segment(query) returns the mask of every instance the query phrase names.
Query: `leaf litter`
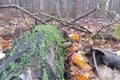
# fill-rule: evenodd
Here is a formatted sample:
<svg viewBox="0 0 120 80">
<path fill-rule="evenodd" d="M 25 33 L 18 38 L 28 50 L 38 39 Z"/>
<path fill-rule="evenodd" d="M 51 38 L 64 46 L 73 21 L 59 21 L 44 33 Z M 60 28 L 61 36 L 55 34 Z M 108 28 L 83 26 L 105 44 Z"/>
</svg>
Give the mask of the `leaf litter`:
<svg viewBox="0 0 120 80">
<path fill-rule="evenodd" d="M 120 42 L 118 41 L 112 40 L 111 36 L 107 35 L 107 37 L 111 39 L 108 39 L 104 38 L 102 33 L 106 34 L 105 33 L 105 32 L 109 33 L 113 30 L 109 29 L 110 32 L 108 32 L 108 28 L 106 28 L 100 33 L 101 37 L 100 35 L 101 38 L 96 38 L 92 39 L 90 34 L 88 33 L 77 31 L 73 29 L 69 29 L 68 31 L 68 28 L 64 27 L 65 28 L 60 28 L 60 31 L 63 36 L 64 39 L 62 43 L 64 43 L 63 47 L 66 49 L 66 54 L 65 52 L 66 57 L 64 61 L 65 70 L 64 71 L 64 76 L 65 80 L 70 80 L 74 79 L 79 80 L 100 80 L 98 79 L 107 80 L 119 80 L 120 78 L 120 73 L 119 71 L 120 67 L 119 62 L 120 64 Z M 13 38 L 12 36 L 2 36 L 4 37 L 0 37 L 0 59 L 4 58 L 5 56 L 4 50 L 12 48 L 11 47 L 11 46 Z M 86 19 L 82 21 L 77 22 L 82 24 L 87 28 L 88 28 L 93 32 L 97 31 L 99 29 L 97 28 L 101 26 L 102 22 L 103 24 L 102 20 L 92 20 Z M 2 27 L 0 27 L 0 31 L 4 33 L 4 32 L 8 33 L 6 32 L 11 33 L 8 31 L 11 31 L 13 34 L 15 31 L 15 29 L 10 29 L 7 31 L 6 31 L 7 29 Z M 25 22 L 21 22 L 20 25 L 22 28 L 26 28 L 28 26 Z M 15 24 L 20 23 L 15 19 L 11 20 L 11 22 Z M 95 59 L 93 57 L 93 53 L 95 50 Z M 31 21 L 31 20 L 26 19 L 26 21 Z M 94 64 L 96 60 L 97 65 Z M 96 68 L 97 68 L 99 69 L 97 70 Z M 30 23 L 32 22 L 28 22 Z M 104 48 L 104 52 L 103 50 Z M 98 66 L 96 67 L 94 66 Z"/>
<path fill-rule="evenodd" d="M 66 39 L 67 37 L 68 40 L 65 40 L 64 41 L 64 43 L 68 42 L 72 42 L 72 46 L 70 46 L 67 48 L 66 49 L 66 54 L 65 52 L 66 57 L 64 62 L 65 68 L 64 74 L 67 70 L 67 74 L 68 72 L 70 77 L 71 75 L 71 78 L 67 79 L 67 77 L 65 77 L 69 75 L 64 75 L 65 80 L 73 80 L 71 79 L 80 80 L 115 80 L 119 80 L 120 78 L 120 70 L 119 72 L 120 66 L 119 64 L 120 60 L 120 42 L 113 38 L 111 38 L 111 35 L 108 35 L 109 34 L 111 34 L 111 30 L 112 32 L 113 28 L 107 28 L 103 29 L 100 33 L 101 38 L 91 38 L 92 35 L 88 33 L 77 31 L 73 29 L 70 29 L 64 28 L 64 32 L 61 34 L 65 37 L 63 38 Z M 90 28 L 91 30 L 91 31 L 95 32 L 97 29 L 98 26 L 99 28 L 102 22 L 102 20 L 98 20 L 97 24 L 93 22 L 95 21 L 89 22 L 89 20 L 87 24 L 83 23 L 84 26 L 86 26 L 86 28 Z M 64 35 L 64 33 L 67 34 L 67 36 L 64 36 Z M 107 38 L 103 36 L 106 35 L 107 33 Z M 61 27 L 60 31 L 60 33 L 62 29 Z M 114 27 L 114 25 L 111 26 Z M 104 32 L 107 31 L 106 33 Z M 67 63 L 67 68 L 66 66 Z M 80 22 L 82 22 L 81 20 Z M 94 53 L 95 51 L 95 55 Z"/>
</svg>

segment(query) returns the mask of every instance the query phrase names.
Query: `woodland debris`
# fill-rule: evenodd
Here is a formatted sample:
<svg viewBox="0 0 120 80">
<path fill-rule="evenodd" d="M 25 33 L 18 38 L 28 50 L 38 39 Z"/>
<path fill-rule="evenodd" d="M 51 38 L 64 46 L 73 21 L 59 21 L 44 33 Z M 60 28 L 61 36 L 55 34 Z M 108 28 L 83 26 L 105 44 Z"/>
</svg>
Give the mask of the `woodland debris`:
<svg viewBox="0 0 120 80">
<path fill-rule="evenodd" d="M 98 49 L 91 49 L 93 50 L 89 50 L 91 51 L 87 53 L 87 54 L 89 58 L 89 62 L 94 68 L 95 66 L 95 64 L 93 62 L 93 57 L 92 56 L 94 50 L 95 52 L 97 65 L 104 64 L 112 68 L 115 68 L 120 69 L 120 57 L 118 56 L 114 53 L 106 50 Z"/>
</svg>

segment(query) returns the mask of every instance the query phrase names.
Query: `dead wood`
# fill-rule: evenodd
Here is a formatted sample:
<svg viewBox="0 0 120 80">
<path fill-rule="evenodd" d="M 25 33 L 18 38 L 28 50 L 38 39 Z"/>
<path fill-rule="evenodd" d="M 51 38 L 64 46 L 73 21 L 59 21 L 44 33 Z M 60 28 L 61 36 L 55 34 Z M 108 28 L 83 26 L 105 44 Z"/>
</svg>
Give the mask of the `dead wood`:
<svg viewBox="0 0 120 80">
<path fill-rule="evenodd" d="M 38 15 L 38 14 L 49 17 L 53 19 L 62 24 L 64 25 L 62 27 L 68 26 L 73 26 L 71 28 L 72 28 L 79 31 L 83 31 L 90 33 L 92 32 L 90 31 L 86 28 L 80 25 L 73 22 L 68 22 L 64 21 L 59 18 L 53 16 L 45 13 L 40 12 L 33 15 Z M 81 28 L 77 28 L 77 29 L 73 27 L 74 26 L 80 27 Z M 83 18 L 85 16 L 84 14 Z M 89 14 L 90 14 L 90 13 L 89 12 Z M 83 29 L 84 29 L 85 30 L 83 30 Z"/>
</svg>

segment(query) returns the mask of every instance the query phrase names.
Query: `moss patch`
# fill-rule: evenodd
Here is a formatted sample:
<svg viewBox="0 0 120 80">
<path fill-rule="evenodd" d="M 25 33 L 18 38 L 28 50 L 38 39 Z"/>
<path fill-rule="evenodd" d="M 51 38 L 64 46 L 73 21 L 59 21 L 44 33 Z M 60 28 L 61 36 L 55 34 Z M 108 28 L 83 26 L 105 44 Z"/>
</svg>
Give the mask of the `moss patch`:
<svg viewBox="0 0 120 80">
<path fill-rule="evenodd" d="M 38 27 L 37 25 L 33 31 L 33 33 L 29 32 L 30 31 L 25 32 L 26 37 L 21 39 L 22 41 L 23 39 L 23 44 L 19 41 L 21 40 L 16 40 L 16 42 L 13 47 L 11 51 L 9 59 L 11 56 L 11 58 L 15 55 L 17 54 L 15 53 L 19 53 L 19 55 L 18 56 L 22 54 L 22 56 L 17 62 L 14 62 L 14 60 L 8 64 L 8 67 L 4 68 L 4 69 L 1 74 L 0 79 L 0 80 L 4 80 L 5 78 L 11 74 L 14 74 L 14 76 L 19 76 L 23 68 L 27 66 L 32 60 L 36 55 L 40 56 L 40 60 L 39 61 L 40 63 L 44 63 L 45 59 L 45 57 L 46 51 L 50 44 L 55 43 L 56 47 L 56 52 L 55 50 L 56 56 L 56 67 L 58 72 L 57 73 L 57 79 L 62 80 L 62 76 L 63 64 L 64 52 L 60 46 L 62 38 L 59 34 L 57 28 L 55 26 L 49 25 L 38 25 Z M 43 79 L 44 80 L 44 78 L 47 79 L 48 79 L 49 74 L 48 76 L 47 73 L 46 68 L 42 69 L 45 71 L 43 75 Z M 45 67 L 45 65 L 43 64 L 39 64 L 38 63 L 37 68 Z M 30 51 L 25 51 L 22 53 L 23 49 L 27 48 L 25 47 L 28 47 Z M 36 37 L 34 36 L 38 35 L 41 34 L 43 37 L 44 38 L 40 37 Z M 40 39 L 40 43 L 38 43 L 39 40 L 37 39 Z M 25 46 L 24 45 L 24 44 L 29 44 Z M 21 45 L 22 47 L 18 46 Z"/>
</svg>

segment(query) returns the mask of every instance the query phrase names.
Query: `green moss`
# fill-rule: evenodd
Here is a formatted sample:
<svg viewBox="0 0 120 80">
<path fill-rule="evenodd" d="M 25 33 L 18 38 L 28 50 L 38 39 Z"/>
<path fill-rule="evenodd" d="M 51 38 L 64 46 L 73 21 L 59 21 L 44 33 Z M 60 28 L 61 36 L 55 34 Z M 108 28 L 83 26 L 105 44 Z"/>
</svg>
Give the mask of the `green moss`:
<svg viewBox="0 0 120 80">
<path fill-rule="evenodd" d="M 43 62 L 45 59 L 45 54 L 47 50 L 46 50 L 50 44 L 54 43 L 55 41 L 56 48 L 56 52 L 55 50 L 56 56 L 56 66 L 58 73 L 57 71 L 58 75 L 57 76 L 59 80 L 62 80 L 61 76 L 62 78 L 63 76 L 62 75 L 62 71 L 64 66 L 63 63 L 64 57 L 63 53 L 64 55 L 64 50 L 61 48 L 60 47 L 62 39 L 63 38 L 59 35 L 58 31 L 59 32 L 57 28 L 55 26 L 49 25 L 38 25 L 40 26 L 36 26 L 34 32 L 38 31 L 40 33 L 44 35 L 44 39 L 42 43 L 43 44 L 38 45 L 40 46 L 40 55 L 42 56 L 40 56 L 42 59 Z M 43 78 L 48 75 L 46 74 L 42 76 L 44 77 Z"/>
<path fill-rule="evenodd" d="M 62 48 L 60 48 L 60 47 L 62 39 L 63 38 L 59 35 L 58 30 L 55 26 L 49 25 L 40 25 L 36 26 L 32 33 L 29 31 L 25 32 L 26 38 L 25 37 L 26 42 L 32 39 L 36 33 L 36 32 L 42 34 L 44 38 L 43 39 L 41 43 L 40 45 L 39 43 L 39 47 L 35 45 L 38 45 L 35 41 L 31 44 L 32 48 L 32 52 L 30 53 L 24 53 L 24 57 L 20 59 L 20 62 L 18 63 L 13 62 L 9 63 L 9 67 L 10 66 L 9 70 L 6 70 L 6 68 L 3 72 L 0 80 L 4 80 L 7 75 L 12 72 L 15 72 L 15 74 L 20 74 L 20 72 L 16 72 L 21 69 L 22 69 L 32 60 L 35 55 L 40 55 L 40 63 L 43 63 L 45 60 L 45 55 L 48 47 L 53 43 L 56 45 L 56 52 L 55 50 L 56 56 L 56 67 L 58 72 L 56 73 L 58 74 L 57 77 L 59 80 L 62 80 L 61 76 L 62 77 L 63 64 L 64 56 L 64 54 L 63 56 L 64 52 Z M 39 69 L 40 67 L 44 67 L 44 69 L 43 80 L 47 80 L 49 75 L 47 74 L 46 65 L 42 64 L 38 64 Z M 19 44 L 19 42 L 17 38 L 15 42 L 16 44 L 12 50 L 11 51 L 10 56 L 13 56 L 17 47 Z M 37 52 L 35 51 L 39 50 L 39 54 L 37 54 Z M 18 50 L 21 51 L 21 50 L 22 49 Z"/>
<path fill-rule="evenodd" d="M 113 37 L 120 38 L 120 24 L 116 24 L 115 27 L 113 34 L 115 36 Z"/>
</svg>

